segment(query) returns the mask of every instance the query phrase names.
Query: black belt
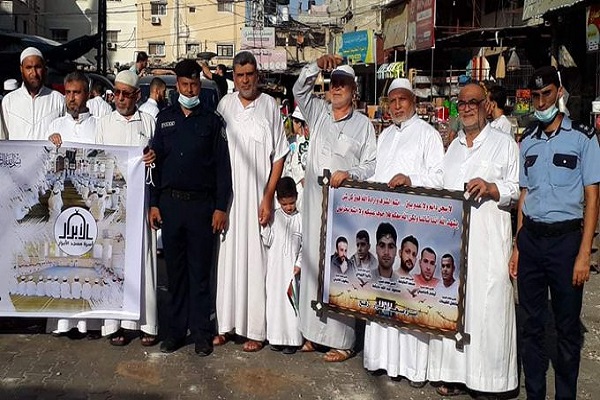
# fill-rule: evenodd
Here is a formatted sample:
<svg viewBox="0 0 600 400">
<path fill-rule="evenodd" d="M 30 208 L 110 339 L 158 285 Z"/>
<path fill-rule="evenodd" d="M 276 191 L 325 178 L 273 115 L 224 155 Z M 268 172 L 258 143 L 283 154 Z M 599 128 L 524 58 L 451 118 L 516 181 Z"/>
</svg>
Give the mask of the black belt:
<svg viewBox="0 0 600 400">
<path fill-rule="evenodd" d="M 582 219 L 569 220 L 552 223 L 537 222 L 526 216 L 523 217 L 523 226 L 530 232 L 536 236 L 541 237 L 555 237 L 559 236 L 582 229 Z"/>
<path fill-rule="evenodd" d="M 167 189 L 166 192 L 172 198 L 178 200 L 185 201 L 189 201 L 200 200 L 208 198 L 211 195 L 207 192 L 203 191 L 185 191 L 173 189 Z"/>
</svg>

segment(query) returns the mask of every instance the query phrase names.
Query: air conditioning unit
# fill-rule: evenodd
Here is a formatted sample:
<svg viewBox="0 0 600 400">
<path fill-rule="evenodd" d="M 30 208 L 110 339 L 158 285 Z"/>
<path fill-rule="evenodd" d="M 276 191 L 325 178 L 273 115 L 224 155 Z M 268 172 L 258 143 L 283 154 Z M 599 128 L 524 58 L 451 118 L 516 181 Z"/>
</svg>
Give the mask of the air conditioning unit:
<svg viewBox="0 0 600 400">
<path fill-rule="evenodd" d="M 160 17 L 156 16 L 152 16 L 151 19 L 151 23 L 154 25 L 159 25 L 161 24 L 161 20 Z"/>
<path fill-rule="evenodd" d="M 111 50 L 115 50 L 117 49 L 117 45 L 116 43 L 108 42 L 107 43 L 107 49 Z"/>
</svg>

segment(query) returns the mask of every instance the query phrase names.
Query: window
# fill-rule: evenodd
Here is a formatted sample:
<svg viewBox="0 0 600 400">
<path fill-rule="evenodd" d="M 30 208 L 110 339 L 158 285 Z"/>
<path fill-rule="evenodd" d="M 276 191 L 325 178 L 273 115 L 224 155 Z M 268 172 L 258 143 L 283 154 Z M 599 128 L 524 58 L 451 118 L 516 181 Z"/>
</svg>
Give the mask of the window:
<svg viewBox="0 0 600 400">
<path fill-rule="evenodd" d="M 196 43 L 187 43 L 186 46 L 186 53 L 189 54 L 193 54 L 194 56 L 195 57 L 198 52 L 199 54 L 200 50 L 200 44 Z"/>
<path fill-rule="evenodd" d="M 119 31 L 117 30 L 107 30 L 107 42 L 115 43 L 118 42 L 118 35 Z"/>
<path fill-rule="evenodd" d="M 189 7 L 189 13 L 195 13 L 196 11 L 196 7 Z"/>
<path fill-rule="evenodd" d="M 165 2 L 152 2 L 151 5 L 151 15 L 154 16 L 163 16 L 167 15 L 167 3 Z"/>
<path fill-rule="evenodd" d="M 164 42 L 151 42 L 150 44 L 149 42 L 148 54 L 151 56 L 158 56 L 162 57 L 165 56 L 165 46 Z"/>
<path fill-rule="evenodd" d="M 217 47 L 217 55 L 221 57 L 225 57 L 232 58 L 234 55 L 234 45 L 232 44 L 218 44 Z"/>
<path fill-rule="evenodd" d="M 218 11 L 221 12 L 233 12 L 233 0 L 218 0 Z"/>
<path fill-rule="evenodd" d="M 51 36 L 52 40 L 59 42 L 64 42 L 68 41 L 68 29 L 50 29 L 51 33 Z"/>
</svg>

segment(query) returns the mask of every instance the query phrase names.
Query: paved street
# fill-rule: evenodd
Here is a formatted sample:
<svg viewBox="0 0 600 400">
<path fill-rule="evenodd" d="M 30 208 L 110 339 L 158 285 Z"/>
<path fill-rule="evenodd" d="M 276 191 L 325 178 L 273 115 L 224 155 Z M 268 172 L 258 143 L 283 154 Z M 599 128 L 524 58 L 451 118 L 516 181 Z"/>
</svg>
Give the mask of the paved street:
<svg viewBox="0 0 600 400">
<path fill-rule="evenodd" d="M 212 356 L 205 358 L 196 357 L 192 344 L 173 354 L 161 355 L 159 347 L 143 348 L 137 339 L 125 348 L 112 347 L 104 340 L 95 341 L 54 338 L 44 333 L 44 320 L 3 318 L 0 322 L 0 399 L 66 399 L 139 399 L 152 400 L 175 399 L 358 399 L 438 399 L 435 389 L 429 385 L 419 390 L 411 388 L 406 381 L 392 381 L 385 375 L 372 375 L 362 369 L 362 354 L 347 362 L 336 365 L 322 362 L 318 353 L 288 356 L 265 349 L 255 354 L 243 353 L 240 345 L 231 343 L 216 349 Z M 579 385 L 579 399 L 600 399 L 600 390 L 597 386 L 597 372 L 600 367 L 600 276 L 594 274 L 586 288 L 583 322 L 586 330 Z M 167 293 L 162 285 L 159 298 L 161 305 L 165 303 Z M 164 282 L 164 266 L 161 265 L 160 281 Z M 523 392 L 515 398 L 526 399 Z M 465 396 L 458 399 L 469 399 Z"/>
</svg>

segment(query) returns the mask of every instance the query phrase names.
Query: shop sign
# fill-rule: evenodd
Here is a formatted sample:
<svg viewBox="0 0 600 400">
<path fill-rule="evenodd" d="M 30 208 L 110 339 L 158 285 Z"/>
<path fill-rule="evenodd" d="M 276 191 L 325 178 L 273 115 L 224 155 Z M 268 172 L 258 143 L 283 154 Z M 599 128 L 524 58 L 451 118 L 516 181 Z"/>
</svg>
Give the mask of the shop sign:
<svg viewBox="0 0 600 400">
<path fill-rule="evenodd" d="M 287 52 L 283 49 L 248 49 L 248 51 L 252 52 L 257 60 L 259 70 L 276 71 L 285 71 L 287 68 Z"/>
<path fill-rule="evenodd" d="M 598 51 L 600 47 L 600 5 L 594 5 L 587 8 L 586 13 L 586 18 L 587 26 L 586 30 L 587 34 L 587 50 L 590 52 Z"/>
<path fill-rule="evenodd" d="M 341 56 L 347 58 L 348 64 L 369 63 L 374 62 L 373 51 L 374 47 L 373 38 L 373 30 L 365 30 L 361 31 L 356 31 L 342 34 L 342 42 L 338 52 Z"/>
<path fill-rule="evenodd" d="M 275 49 L 275 28 L 271 27 L 265 27 L 261 29 L 250 27 L 242 27 L 241 45 L 241 49 L 251 49 L 255 48 L 264 49 Z"/>
<path fill-rule="evenodd" d="M 435 47 L 435 37 L 434 33 L 435 23 L 435 0 L 414 0 L 410 2 L 408 29 L 406 44 L 406 48 L 409 50 L 421 50 Z"/>
</svg>

